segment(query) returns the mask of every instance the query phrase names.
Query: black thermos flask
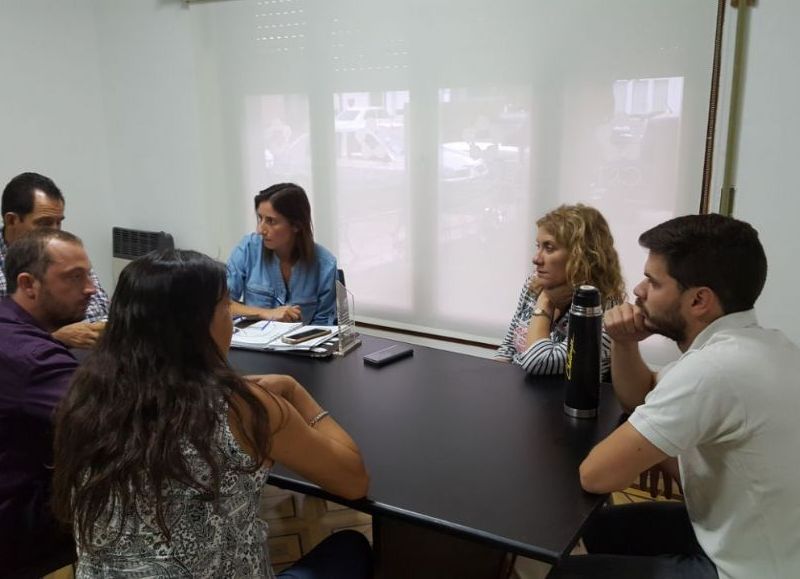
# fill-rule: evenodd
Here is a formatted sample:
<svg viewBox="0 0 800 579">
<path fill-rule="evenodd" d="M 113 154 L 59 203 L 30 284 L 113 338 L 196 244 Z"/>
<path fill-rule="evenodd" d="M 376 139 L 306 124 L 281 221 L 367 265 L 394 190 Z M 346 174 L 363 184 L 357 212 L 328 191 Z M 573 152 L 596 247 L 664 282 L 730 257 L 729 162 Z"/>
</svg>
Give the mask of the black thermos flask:
<svg viewBox="0 0 800 579">
<path fill-rule="evenodd" d="M 565 394 L 564 409 L 567 415 L 577 418 L 596 418 L 599 398 L 602 316 L 601 298 L 598 289 L 590 285 L 580 285 L 574 293 L 569 314 L 569 323 L 567 343 L 567 356 L 565 368 Z"/>
</svg>

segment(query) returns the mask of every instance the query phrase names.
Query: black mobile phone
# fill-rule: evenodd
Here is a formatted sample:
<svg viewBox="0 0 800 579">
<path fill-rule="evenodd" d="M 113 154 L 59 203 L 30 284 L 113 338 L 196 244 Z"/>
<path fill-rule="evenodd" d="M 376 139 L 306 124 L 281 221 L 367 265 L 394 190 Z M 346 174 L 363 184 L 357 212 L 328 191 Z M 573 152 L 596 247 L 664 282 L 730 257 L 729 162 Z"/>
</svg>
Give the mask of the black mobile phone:
<svg viewBox="0 0 800 579">
<path fill-rule="evenodd" d="M 320 328 L 314 328 L 287 335 L 282 337 L 282 341 L 288 344 L 296 344 L 326 335 L 330 334 L 332 330 Z"/>
<path fill-rule="evenodd" d="M 382 366 L 407 357 L 413 356 L 413 348 L 405 345 L 397 344 L 382 349 L 364 356 L 363 359 L 365 364 L 377 366 Z"/>
</svg>

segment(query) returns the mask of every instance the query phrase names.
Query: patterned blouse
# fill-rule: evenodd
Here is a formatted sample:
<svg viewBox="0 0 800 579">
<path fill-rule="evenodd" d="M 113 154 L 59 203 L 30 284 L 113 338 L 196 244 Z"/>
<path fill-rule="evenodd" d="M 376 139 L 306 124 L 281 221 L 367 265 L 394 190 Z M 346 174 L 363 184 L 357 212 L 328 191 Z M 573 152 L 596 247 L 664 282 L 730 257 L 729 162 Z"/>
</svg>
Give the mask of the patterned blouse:
<svg viewBox="0 0 800 579">
<path fill-rule="evenodd" d="M 559 375 L 564 373 L 565 369 L 569 314 L 565 313 L 557 320 L 552 323 L 549 338 L 543 338 L 526 347 L 529 323 L 536 305 L 537 295 L 530 291 L 529 286 L 533 276 L 528 276 L 522 289 L 516 310 L 504 339 L 495 355 L 495 359 L 507 359 L 522 367 L 526 372 L 537 375 Z M 610 371 L 610 357 L 611 339 L 603 329 L 601 356 L 601 376 L 607 376 Z M 612 306 L 613 302 L 609 301 L 606 305 L 605 310 Z"/>
<path fill-rule="evenodd" d="M 252 459 L 241 449 L 230 431 L 227 420 L 223 421 L 216 440 L 225 458 L 221 474 L 220 501 L 213 503 L 201 499 L 200 492 L 174 481 L 166 485 L 165 496 L 167 501 L 166 518 L 171 531 L 171 541 L 167 541 L 157 525 L 154 501 L 138 501 L 128 514 L 124 527 L 120 530 L 120 513 L 115 509 L 108 524 L 101 516 L 93 542 L 98 551 L 91 553 L 79 551 L 76 578 L 126 578 L 130 579 L 181 578 L 273 578 L 267 547 L 267 525 L 257 517 L 260 493 L 270 470 L 264 467 L 253 473 L 242 472 L 234 468 L 239 465 L 252 465 Z M 209 470 L 194 448 L 187 447 L 185 451 L 195 476 L 209 480 Z"/>
</svg>

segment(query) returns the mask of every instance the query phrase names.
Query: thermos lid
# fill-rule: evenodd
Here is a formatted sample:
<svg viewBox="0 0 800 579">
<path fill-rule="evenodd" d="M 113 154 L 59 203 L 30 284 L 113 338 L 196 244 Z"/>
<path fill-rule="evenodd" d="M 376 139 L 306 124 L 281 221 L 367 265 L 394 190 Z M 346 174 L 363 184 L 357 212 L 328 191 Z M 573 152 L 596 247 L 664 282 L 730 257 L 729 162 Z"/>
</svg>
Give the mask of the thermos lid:
<svg viewBox="0 0 800 579">
<path fill-rule="evenodd" d="M 599 291 L 596 287 L 589 285 L 581 285 L 574 291 L 572 302 L 573 306 L 576 306 L 584 308 L 592 308 L 600 306 L 600 300 L 601 300 Z"/>
</svg>

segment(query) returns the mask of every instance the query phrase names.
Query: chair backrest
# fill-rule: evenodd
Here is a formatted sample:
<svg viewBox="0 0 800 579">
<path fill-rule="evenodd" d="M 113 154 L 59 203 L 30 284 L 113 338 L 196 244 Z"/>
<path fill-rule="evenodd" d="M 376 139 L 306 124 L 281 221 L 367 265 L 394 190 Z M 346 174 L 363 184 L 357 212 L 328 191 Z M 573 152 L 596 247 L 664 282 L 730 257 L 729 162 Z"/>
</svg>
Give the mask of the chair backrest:
<svg viewBox="0 0 800 579">
<path fill-rule="evenodd" d="M 337 278 L 340 283 L 344 286 L 346 286 L 345 279 L 345 275 L 343 269 L 337 269 Z"/>
</svg>

